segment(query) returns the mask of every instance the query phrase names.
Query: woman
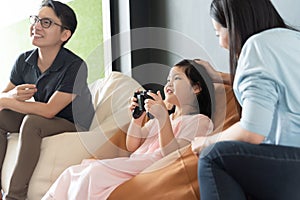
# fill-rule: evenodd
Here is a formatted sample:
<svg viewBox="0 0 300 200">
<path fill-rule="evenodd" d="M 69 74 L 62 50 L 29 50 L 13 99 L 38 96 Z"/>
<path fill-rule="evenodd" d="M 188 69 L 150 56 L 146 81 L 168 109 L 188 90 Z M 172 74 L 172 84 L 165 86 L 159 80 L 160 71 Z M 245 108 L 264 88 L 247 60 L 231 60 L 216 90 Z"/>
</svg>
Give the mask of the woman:
<svg viewBox="0 0 300 200">
<path fill-rule="evenodd" d="M 233 81 L 233 86 L 236 97 L 242 107 L 241 117 L 240 121 L 221 133 L 207 137 L 199 137 L 192 142 L 192 148 L 197 153 L 204 148 L 199 159 L 199 177 L 201 200 L 219 199 L 242 200 L 249 196 L 255 199 L 300 199 L 300 192 L 298 184 L 300 179 L 300 94 L 298 89 L 300 73 L 300 33 L 286 25 L 272 4 L 270 0 L 212 0 L 210 12 L 213 24 L 221 46 L 230 50 L 230 76 L 223 75 L 221 76 L 206 63 L 206 67 L 214 80 L 220 82 L 220 77 L 225 77 L 227 82 Z"/>
<path fill-rule="evenodd" d="M 213 91 L 213 86 L 205 70 L 193 61 L 184 60 L 173 67 L 170 72 L 164 90 L 165 96 L 165 100 L 163 101 L 160 93 L 147 93 L 154 99 L 145 99 L 145 111 L 150 112 L 154 119 L 150 119 L 142 128 L 142 124 L 144 120 L 145 112 L 138 118 L 133 118 L 129 127 L 126 139 L 126 145 L 128 150 L 133 152 L 130 157 L 123 157 L 111 159 L 99 160 L 85 160 L 81 165 L 73 166 L 64 171 L 52 186 L 43 199 L 62 199 L 75 200 L 80 199 L 99 200 L 103 200 L 107 199 L 112 191 L 119 185 L 138 174 L 147 167 L 172 152 L 184 146 L 188 145 L 195 136 L 206 135 L 210 133 L 213 127 L 210 119 L 214 100 Z M 169 116 L 165 103 L 175 105 L 174 112 Z M 133 96 L 130 107 L 130 111 L 133 111 L 138 104 Z M 189 124 L 193 124 L 192 128 Z"/>
<path fill-rule="evenodd" d="M 68 131 L 88 130 L 93 116 L 94 111 L 91 99 L 91 95 L 87 85 L 87 67 L 84 61 L 69 50 L 63 47 L 73 34 L 77 25 L 77 21 L 74 11 L 67 5 L 57 1 L 45 0 L 42 4 L 40 9 L 37 14 L 30 16 L 30 35 L 32 44 L 38 48 L 21 54 L 16 61 L 11 73 L 10 80 L 0 97 L 0 161 L 2 166 L 6 151 L 8 133 L 20 132 L 20 143 L 17 160 L 10 182 L 10 186 L 7 194 L 5 194 L 7 200 L 11 199 L 26 200 L 28 185 L 31 177 L 40 156 L 40 147 L 42 138 Z M 35 101 L 26 101 L 33 97 Z"/>
</svg>

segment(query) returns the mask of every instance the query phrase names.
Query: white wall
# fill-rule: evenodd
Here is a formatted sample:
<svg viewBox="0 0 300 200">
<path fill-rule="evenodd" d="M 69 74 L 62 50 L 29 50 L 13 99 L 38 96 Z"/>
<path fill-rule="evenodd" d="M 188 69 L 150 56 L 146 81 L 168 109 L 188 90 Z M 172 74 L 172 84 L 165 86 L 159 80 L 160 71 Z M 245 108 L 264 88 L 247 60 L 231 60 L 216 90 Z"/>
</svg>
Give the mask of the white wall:
<svg viewBox="0 0 300 200">
<path fill-rule="evenodd" d="M 228 72 L 228 52 L 220 47 L 218 44 L 218 40 L 215 35 L 211 22 L 209 14 L 209 8 L 211 0 L 165 0 L 166 6 L 167 23 L 168 27 L 179 32 L 186 37 L 190 38 L 190 40 L 196 42 L 200 48 L 201 48 L 205 51 L 199 53 L 199 58 L 208 56 L 213 64 L 218 70 Z M 300 0 L 272 0 L 275 6 L 284 19 L 291 25 L 296 26 L 300 29 L 300 19 L 299 15 L 300 7 Z M 184 40 L 177 40 L 176 42 L 184 46 Z M 175 42 L 170 40 L 170 45 L 172 45 L 171 42 Z"/>
<path fill-rule="evenodd" d="M 300 29 L 300 14 L 299 16 L 300 8 L 300 1 L 298 0 L 272 0 L 272 1 L 274 5 L 277 9 L 282 17 L 286 20 L 287 23 L 293 26 L 296 26 L 296 28 Z"/>
</svg>

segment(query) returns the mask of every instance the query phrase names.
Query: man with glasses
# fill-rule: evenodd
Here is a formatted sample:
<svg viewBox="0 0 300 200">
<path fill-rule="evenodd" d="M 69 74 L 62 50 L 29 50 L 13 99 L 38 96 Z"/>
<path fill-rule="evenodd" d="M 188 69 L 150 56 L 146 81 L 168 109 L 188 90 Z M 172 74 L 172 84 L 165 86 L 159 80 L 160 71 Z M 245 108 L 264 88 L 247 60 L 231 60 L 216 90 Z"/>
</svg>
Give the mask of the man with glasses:
<svg viewBox="0 0 300 200">
<path fill-rule="evenodd" d="M 0 99 L 0 166 L 2 169 L 2 164 L 4 159 L 7 145 L 7 139 L 8 133 L 19 132 L 21 144 L 18 153 L 17 163 L 11 178 L 9 190 L 4 199 L 10 200 L 14 199 L 21 200 L 26 199 L 28 186 L 31 177 L 39 158 L 42 138 L 68 131 L 81 131 L 88 130 L 94 113 L 90 92 L 87 85 L 87 67 L 85 62 L 76 55 L 64 47 L 66 43 L 71 37 L 76 29 L 77 23 L 76 17 L 74 11 L 67 5 L 57 1 L 46 0 L 42 2 L 41 7 L 37 15 L 30 16 L 30 36 L 33 45 L 38 48 L 21 54 L 16 61 L 11 72 L 10 81 L 7 86 L 1 94 Z M 33 97 L 35 101 L 29 101 Z"/>
</svg>

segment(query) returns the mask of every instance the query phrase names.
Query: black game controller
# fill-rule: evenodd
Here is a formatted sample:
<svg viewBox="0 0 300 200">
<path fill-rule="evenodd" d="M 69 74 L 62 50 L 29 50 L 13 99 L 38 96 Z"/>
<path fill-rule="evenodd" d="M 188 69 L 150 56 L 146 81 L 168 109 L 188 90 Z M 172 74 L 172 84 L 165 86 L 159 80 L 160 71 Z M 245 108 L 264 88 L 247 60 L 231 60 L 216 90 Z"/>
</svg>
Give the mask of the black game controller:
<svg viewBox="0 0 300 200">
<path fill-rule="evenodd" d="M 146 111 L 144 105 L 145 105 L 144 101 L 147 99 L 153 99 L 152 97 L 147 94 L 147 92 L 152 92 L 153 94 L 153 91 L 149 90 L 147 91 L 139 91 L 134 93 L 134 97 L 137 99 L 138 106 L 136 107 L 135 108 L 132 114 L 133 118 L 137 119 L 138 118 L 141 116 L 144 111 Z M 147 113 L 147 116 L 151 119 L 152 119 L 154 118 L 155 117 L 148 112 Z"/>
</svg>

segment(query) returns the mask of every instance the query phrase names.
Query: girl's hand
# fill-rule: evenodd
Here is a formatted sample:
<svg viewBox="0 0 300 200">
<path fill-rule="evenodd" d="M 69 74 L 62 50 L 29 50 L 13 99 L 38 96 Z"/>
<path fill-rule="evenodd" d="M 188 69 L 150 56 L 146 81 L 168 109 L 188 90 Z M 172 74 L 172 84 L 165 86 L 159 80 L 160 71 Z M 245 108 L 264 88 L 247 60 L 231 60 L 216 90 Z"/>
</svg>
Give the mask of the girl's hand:
<svg viewBox="0 0 300 200">
<path fill-rule="evenodd" d="M 139 107 L 139 104 L 137 102 L 137 98 L 133 96 L 133 97 L 130 98 L 130 102 L 129 109 L 132 114 L 134 110 L 138 105 Z M 146 113 L 144 111 L 138 119 L 132 118 L 133 119 L 135 124 L 141 125 L 143 124 Z"/>
<path fill-rule="evenodd" d="M 129 109 L 132 113 L 137 106 L 138 106 L 137 99 L 138 98 L 135 98 L 134 96 L 130 98 L 130 102 Z"/>
<path fill-rule="evenodd" d="M 161 121 L 161 120 L 165 120 L 168 115 L 168 112 L 165 104 L 162 98 L 160 91 L 158 91 L 157 94 L 153 93 L 148 93 L 150 92 L 146 93 L 154 99 L 146 99 L 145 102 L 145 107 L 146 111 L 153 115 L 155 118 Z"/>
</svg>

